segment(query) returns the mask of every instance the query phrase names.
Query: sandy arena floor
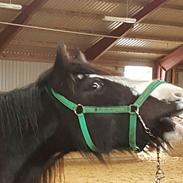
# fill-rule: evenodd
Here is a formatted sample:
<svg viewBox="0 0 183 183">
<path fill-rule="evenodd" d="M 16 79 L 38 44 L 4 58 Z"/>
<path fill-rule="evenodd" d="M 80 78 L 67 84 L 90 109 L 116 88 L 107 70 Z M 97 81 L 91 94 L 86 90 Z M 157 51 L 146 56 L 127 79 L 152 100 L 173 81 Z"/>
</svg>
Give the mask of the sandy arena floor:
<svg viewBox="0 0 183 183">
<path fill-rule="evenodd" d="M 103 165 L 96 161 L 93 162 L 89 160 L 79 160 L 79 159 L 75 161 L 71 160 L 65 160 L 65 166 L 64 170 L 65 178 L 65 183 L 153 183 L 156 169 L 156 162 L 153 160 L 136 160 L 132 159 L 126 160 L 119 158 L 118 160 L 114 160 L 107 166 Z M 183 157 L 171 157 L 162 158 L 162 167 L 165 173 L 165 178 L 160 183 L 183 183 Z"/>
</svg>

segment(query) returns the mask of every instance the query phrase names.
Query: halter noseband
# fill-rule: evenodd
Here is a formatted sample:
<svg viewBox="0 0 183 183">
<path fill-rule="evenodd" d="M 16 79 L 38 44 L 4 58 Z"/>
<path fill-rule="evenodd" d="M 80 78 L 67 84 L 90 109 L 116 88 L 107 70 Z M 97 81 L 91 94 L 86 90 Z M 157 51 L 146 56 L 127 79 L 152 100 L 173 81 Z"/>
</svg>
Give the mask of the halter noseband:
<svg viewBox="0 0 183 183">
<path fill-rule="evenodd" d="M 133 150 L 137 150 L 138 148 L 137 144 L 136 143 L 136 134 L 137 114 L 139 114 L 139 110 L 140 108 L 144 103 L 150 95 L 160 84 L 165 83 L 164 81 L 160 80 L 156 80 L 151 83 L 148 86 L 144 91 L 136 100 L 133 104 L 122 106 L 101 107 L 93 106 L 84 106 L 81 104 L 76 104 L 63 96 L 56 92 L 51 88 L 51 92 L 54 97 L 60 102 L 75 113 L 77 115 L 82 133 L 83 136 L 87 145 L 92 151 L 99 152 L 99 150 L 95 145 L 92 140 L 86 124 L 85 115 L 83 114 L 90 113 L 118 113 L 127 113 L 130 115 L 129 126 L 129 145 Z"/>
</svg>

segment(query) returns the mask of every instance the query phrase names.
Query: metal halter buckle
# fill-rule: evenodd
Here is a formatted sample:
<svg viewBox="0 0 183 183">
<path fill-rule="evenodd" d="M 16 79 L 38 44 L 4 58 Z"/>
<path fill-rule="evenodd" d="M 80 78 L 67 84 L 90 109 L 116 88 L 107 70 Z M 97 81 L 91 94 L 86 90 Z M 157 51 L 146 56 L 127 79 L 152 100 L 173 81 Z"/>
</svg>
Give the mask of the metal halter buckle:
<svg viewBox="0 0 183 183">
<path fill-rule="evenodd" d="M 77 104 L 76 109 L 75 107 L 74 112 L 77 116 L 78 115 L 83 113 L 83 105 L 81 104 Z"/>
</svg>

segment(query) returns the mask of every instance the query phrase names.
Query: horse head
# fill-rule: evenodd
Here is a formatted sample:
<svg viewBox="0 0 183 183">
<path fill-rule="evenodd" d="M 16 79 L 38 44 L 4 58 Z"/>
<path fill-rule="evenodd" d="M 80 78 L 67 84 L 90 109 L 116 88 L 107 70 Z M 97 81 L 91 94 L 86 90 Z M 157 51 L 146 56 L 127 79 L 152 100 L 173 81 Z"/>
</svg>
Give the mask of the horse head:
<svg viewBox="0 0 183 183">
<path fill-rule="evenodd" d="M 79 50 L 77 56 L 73 59 L 69 54 L 65 45 L 58 46 L 55 65 L 50 78 L 49 79 L 49 86 L 59 95 L 63 96 L 76 105 L 95 107 L 100 110 L 100 107 L 104 107 L 108 108 L 113 107 L 128 106 L 134 103 L 143 90 L 148 86 L 148 82 L 137 82 L 128 80 L 120 77 L 116 82 L 113 77 L 105 76 L 106 72 L 99 67 L 94 66 L 87 62 L 83 54 Z M 160 145 L 164 142 L 168 144 L 177 139 L 178 141 L 183 135 L 183 127 L 172 118 L 183 110 L 183 89 L 168 83 L 163 83 L 155 89 L 139 109 L 139 114 L 146 126 L 153 134 L 154 138 L 148 135 L 138 117 L 136 129 L 136 142 L 140 151 L 148 144 L 152 145 L 156 144 Z M 85 126 L 90 137 L 89 141 L 92 141 L 98 152 L 103 153 L 109 152 L 114 149 L 125 149 L 129 147 L 129 113 L 111 112 L 109 109 L 108 113 L 104 112 L 99 113 L 91 112 L 84 114 Z M 54 97 L 53 96 L 58 109 L 64 111 L 64 116 L 63 123 L 67 123 L 67 128 L 69 132 L 73 147 L 73 149 L 86 152 L 91 150 L 87 145 L 86 140 L 81 131 L 81 124 L 77 121 L 79 120 L 75 110 L 70 109 Z"/>
<path fill-rule="evenodd" d="M 51 177 L 55 175 L 48 170 L 58 157 L 62 157 L 71 151 L 92 152 L 99 158 L 102 153 L 108 153 L 114 149 L 121 150 L 131 147 L 137 146 L 141 151 L 147 144 L 152 145 L 157 144 L 158 146 L 164 143 L 170 144 L 171 141 L 180 140 L 183 135 L 183 128 L 181 124 L 177 123 L 174 117 L 183 112 L 183 89 L 167 83 L 158 82 L 158 86 L 150 94 L 139 106 L 135 104 L 144 97 L 144 91 L 147 86 L 154 87 L 155 81 L 150 86 L 148 82 L 138 82 L 132 81 L 122 78 L 117 78 L 109 76 L 107 71 L 99 66 L 88 63 L 82 52 L 78 51 L 76 57 L 71 57 L 67 50 L 66 46 L 63 44 L 57 48 L 56 61 L 52 68 L 39 77 L 38 81 L 26 87 L 5 93 L 0 93 L 0 142 L 1 146 L 0 151 L 0 182 L 5 183 L 22 183 L 39 182 L 41 175 L 47 172 L 43 178 L 43 182 L 49 182 Z M 147 133 L 147 129 L 151 134 Z"/>
</svg>

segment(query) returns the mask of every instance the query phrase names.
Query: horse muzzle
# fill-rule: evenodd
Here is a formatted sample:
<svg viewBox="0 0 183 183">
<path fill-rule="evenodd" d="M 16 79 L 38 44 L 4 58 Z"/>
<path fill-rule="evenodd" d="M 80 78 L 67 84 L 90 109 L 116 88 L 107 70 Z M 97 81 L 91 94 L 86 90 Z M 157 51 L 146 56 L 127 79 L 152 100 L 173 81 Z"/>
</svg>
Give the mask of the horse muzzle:
<svg viewBox="0 0 183 183">
<path fill-rule="evenodd" d="M 183 140 L 183 102 L 180 102 L 177 106 L 177 107 L 180 112 L 176 114 L 171 117 L 170 118 L 171 121 L 174 126 L 173 130 L 168 132 L 165 132 L 163 136 L 166 141 L 170 143 L 173 143 Z"/>
</svg>

